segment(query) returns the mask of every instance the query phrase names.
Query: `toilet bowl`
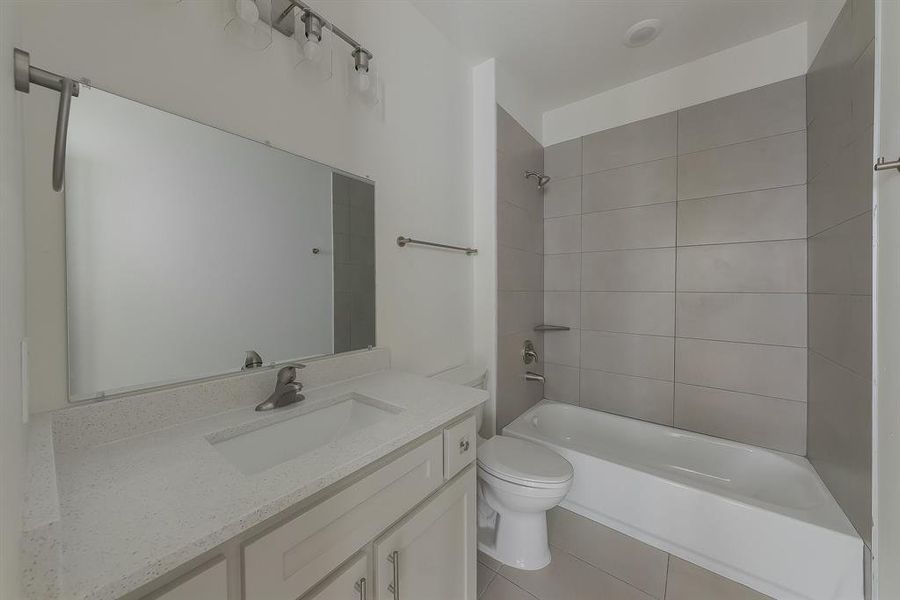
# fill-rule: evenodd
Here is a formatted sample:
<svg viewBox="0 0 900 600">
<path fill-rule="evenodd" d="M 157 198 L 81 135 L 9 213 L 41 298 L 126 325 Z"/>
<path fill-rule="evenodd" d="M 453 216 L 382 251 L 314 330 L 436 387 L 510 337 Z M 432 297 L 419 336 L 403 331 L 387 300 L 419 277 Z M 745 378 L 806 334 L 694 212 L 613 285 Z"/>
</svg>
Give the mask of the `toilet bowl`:
<svg viewBox="0 0 900 600">
<path fill-rule="evenodd" d="M 573 478 L 573 467 L 567 460 L 552 450 L 528 441 L 496 434 L 489 439 L 478 438 L 477 446 L 478 504 L 479 521 L 478 532 L 478 550 L 504 564 L 523 570 L 536 570 L 545 567 L 551 560 L 548 541 L 546 511 L 560 503 L 571 487 Z M 467 365 L 439 374 L 434 377 L 458 385 L 485 388 L 486 371 Z M 481 412 L 477 416 L 479 431 L 481 424 Z"/>
<path fill-rule="evenodd" d="M 479 550 L 505 564 L 524 570 L 538 570 L 549 564 L 551 558 L 548 544 L 546 511 L 560 503 L 570 489 L 573 477 L 573 469 L 570 463 L 553 451 L 528 441 L 499 435 L 484 441 L 477 449 L 477 466 L 479 485 L 479 502 L 485 503 L 496 515 L 493 532 L 479 527 Z M 478 509 L 483 515 L 486 511 L 483 506 Z"/>
</svg>

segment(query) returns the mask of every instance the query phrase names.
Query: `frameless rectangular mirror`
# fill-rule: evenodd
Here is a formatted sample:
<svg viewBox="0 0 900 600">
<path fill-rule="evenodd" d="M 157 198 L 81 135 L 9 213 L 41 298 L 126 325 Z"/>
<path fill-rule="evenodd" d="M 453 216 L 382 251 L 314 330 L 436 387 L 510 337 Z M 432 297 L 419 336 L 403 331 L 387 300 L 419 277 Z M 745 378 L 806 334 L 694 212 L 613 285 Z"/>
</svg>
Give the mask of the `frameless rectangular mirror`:
<svg viewBox="0 0 900 600">
<path fill-rule="evenodd" d="M 304 158 L 96 89 L 86 89 L 72 105 L 66 175 L 65 202 L 69 399 L 75 400 L 240 371 L 248 349 L 257 352 L 266 364 L 375 346 L 374 184 Z"/>
</svg>

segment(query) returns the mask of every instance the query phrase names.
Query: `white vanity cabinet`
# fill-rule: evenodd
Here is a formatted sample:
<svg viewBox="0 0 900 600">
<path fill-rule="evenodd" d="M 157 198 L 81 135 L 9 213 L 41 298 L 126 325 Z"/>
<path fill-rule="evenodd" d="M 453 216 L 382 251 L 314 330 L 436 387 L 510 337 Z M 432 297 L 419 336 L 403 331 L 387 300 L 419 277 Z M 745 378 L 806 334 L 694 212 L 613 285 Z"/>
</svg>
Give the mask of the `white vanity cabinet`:
<svg viewBox="0 0 900 600">
<path fill-rule="evenodd" d="M 475 517 L 476 503 L 475 492 L 476 476 L 474 467 L 470 466 L 461 476 L 449 484 L 378 539 L 374 544 L 375 593 L 370 597 L 374 600 L 404 600 L 408 599 L 453 600 L 470 599 L 476 597 L 476 524 Z"/>
<path fill-rule="evenodd" d="M 474 443 L 460 451 L 460 437 L 474 439 L 474 419 L 470 417 L 443 429 L 384 465 L 293 518 L 242 545 L 242 600 L 414 600 L 476 600 L 476 544 Z M 396 562 L 400 587 L 394 592 L 394 566 Z M 452 453 L 452 470 L 447 471 L 448 453 Z"/>
</svg>

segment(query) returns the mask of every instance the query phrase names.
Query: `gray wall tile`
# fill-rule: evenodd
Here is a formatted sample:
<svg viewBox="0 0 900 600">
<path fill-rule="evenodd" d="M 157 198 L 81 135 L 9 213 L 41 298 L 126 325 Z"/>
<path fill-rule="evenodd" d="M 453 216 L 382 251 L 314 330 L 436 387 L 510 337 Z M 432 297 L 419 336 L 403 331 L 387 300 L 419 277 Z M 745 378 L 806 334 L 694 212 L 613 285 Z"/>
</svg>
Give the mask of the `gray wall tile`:
<svg viewBox="0 0 900 600">
<path fill-rule="evenodd" d="M 809 238 L 809 292 L 841 293 L 852 294 L 870 294 L 872 289 L 871 265 L 872 261 L 872 215 L 870 211 Z"/>
<path fill-rule="evenodd" d="M 670 555 L 666 595 L 666 600 L 772 600 L 767 596 L 674 556 Z"/>
<path fill-rule="evenodd" d="M 543 362 L 525 366 L 521 356 L 522 348 L 526 339 L 533 340 L 538 354 L 543 355 L 544 351 L 542 338 L 531 333 L 518 333 L 498 337 L 496 422 L 497 432 L 540 400 L 543 395 L 543 386 L 537 383 L 525 381 L 525 370 L 543 373 Z"/>
<path fill-rule="evenodd" d="M 871 399 L 871 382 L 811 351 L 809 355 L 810 386 L 808 408 L 808 457 L 826 485 L 864 540 L 871 544 L 872 519 L 871 514 L 871 430 L 872 426 Z"/>
<path fill-rule="evenodd" d="M 676 345 L 675 381 L 682 383 L 800 401 L 806 401 L 806 349 L 799 348 L 677 338 Z"/>
<path fill-rule="evenodd" d="M 544 219 L 544 254 L 552 254 L 581 252 L 581 214 L 562 217 Z"/>
<path fill-rule="evenodd" d="M 503 335 L 521 332 L 532 332 L 534 327 L 543 321 L 543 291 L 506 291 L 500 290 L 498 294 L 498 334 Z"/>
<path fill-rule="evenodd" d="M 544 291 L 579 291 L 581 287 L 581 280 L 582 260 L 580 254 L 564 254 L 560 255 L 550 255 L 544 256 Z"/>
<path fill-rule="evenodd" d="M 581 393 L 580 400 L 581 406 L 665 425 L 673 425 L 673 382 L 585 369 L 581 369 Z"/>
<path fill-rule="evenodd" d="M 541 291 L 542 285 L 543 257 L 539 254 L 515 249 L 504 246 L 498 246 L 498 289 L 509 291 Z"/>
<path fill-rule="evenodd" d="M 807 99 L 809 142 L 808 173 L 809 327 L 808 458 L 865 542 L 871 544 L 871 376 L 872 160 L 874 77 L 874 0 L 848 0 L 821 47 L 808 74 Z"/>
<path fill-rule="evenodd" d="M 684 154 L 805 129 L 806 125 L 805 75 L 793 78 L 697 105 L 678 111 L 678 153 Z"/>
<path fill-rule="evenodd" d="M 677 229 L 679 246 L 690 245 L 795 239 L 806 238 L 806 185 L 795 186 L 684 201 L 678 202 Z"/>
<path fill-rule="evenodd" d="M 544 323 L 549 324 L 567 326 L 575 329 L 580 328 L 581 316 L 581 300 L 579 292 L 544 292 Z"/>
<path fill-rule="evenodd" d="M 571 140 L 552 145 L 544 149 L 544 173 L 556 180 L 582 175 L 582 138 Z"/>
<path fill-rule="evenodd" d="M 871 377 L 872 369 L 872 297 L 867 295 L 817 294 L 809 294 L 809 345 L 810 349 L 867 379 Z"/>
<path fill-rule="evenodd" d="M 532 339 L 540 356 L 544 352 L 542 335 L 532 330 L 543 318 L 543 193 L 523 176 L 525 170 L 542 171 L 544 150 L 512 117 L 498 106 L 497 111 L 497 208 L 498 328 L 497 351 L 496 425 L 498 431 L 542 398 L 544 386 L 524 380 L 526 367 L 521 359 L 522 345 L 526 339 Z M 543 364 L 529 366 L 541 373 Z"/>
<path fill-rule="evenodd" d="M 676 182 L 677 160 L 673 157 L 650 162 L 638 164 L 590 174 L 583 177 L 582 206 L 585 213 L 637 206 L 642 206 L 675 201 L 677 197 Z"/>
<path fill-rule="evenodd" d="M 802 184 L 806 182 L 806 131 L 801 131 L 679 156 L 678 161 L 678 200 L 720 195 Z"/>
<path fill-rule="evenodd" d="M 583 137 L 583 173 L 586 174 L 628 165 L 646 162 L 676 155 L 676 112 L 646 119 Z"/>
<path fill-rule="evenodd" d="M 529 211 L 510 202 L 500 201 L 498 205 L 498 227 L 497 244 L 539 254 L 543 252 L 543 220 L 541 215 Z"/>
<path fill-rule="evenodd" d="M 567 552 L 641 590 L 660 600 L 664 598 L 668 558 L 667 553 L 565 509 L 557 507 L 548 511 L 548 534 L 550 544 Z"/>
<path fill-rule="evenodd" d="M 802 455 L 806 453 L 806 403 L 782 399 L 676 383 L 675 388 L 675 425 L 680 428 L 786 452 Z"/>
<path fill-rule="evenodd" d="M 620 209 L 582 215 L 581 220 L 582 227 L 581 238 L 582 249 L 586 252 L 607 250 L 674 247 L 676 228 L 675 222 L 677 205 L 673 202 L 642 207 Z"/>
<path fill-rule="evenodd" d="M 806 240 L 765 242 L 686 247 L 680 247 L 677 251 L 677 286 L 679 291 L 770 292 L 793 292 L 802 293 L 806 291 Z"/>
<path fill-rule="evenodd" d="M 680 292 L 677 297 L 677 335 L 683 337 L 803 347 L 807 345 L 807 294 L 707 293 Z"/>
<path fill-rule="evenodd" d="M 584 330 L 581 334 L 581 365 L 583 369 L 601 370 L 613 373 L 666 380 L 672 380 L 674 359 L 674 339 L 669 337 L 600 332 Z"/>
<path fill-rule="evenodd" d="M 573 177 L 571 178 L 552 181 L 545 186 L 543 195 L 544 209 L 544 217 L 547 218 L 581 214 L 582 200 L 582 177 Z"/>
<path fill-rule="evenodd" d="M 873 188 L 871 147 L 872 141 L 872 130 L 868 129 L 868 137 L 863 137 L 841 149 L 835 163 L 822 171 L 808 183 L 808 235 L 813 236 L 825 230 L 871 210 L 873 206 Z"/>
<path fill-rule="evenodd" d="M 614 332 L 671 336 L 674 334 L 675 294 L 663 292 L 583 292 L 581 299 L 581 329 Z"/>
<path fill-rule="evenodd" d="M 545 381 L 544 390 L 544 397 L 551 400 L 577 405 L 579 404 L 580 394 L 580 369 L 576 367 L 561 365 L 557 365 L 552 363 L 545 363 L 544 368 Z"/>
<path fill-rule="evenodd" d="M 675 291 L 675 249 L 645 249 L 586 253 L 582 254 L 582 289 L 586 291 Z"/>
<path fill-rule="evenodd" d="M 566 331 L 561 331 L 551 332 L 544 335 L 545 356 L 542 358 L 547 362 L 567 366 L 578 367 L 580 362 L 580 336 L 581 332 L 576 329 Z"/>
</svg>

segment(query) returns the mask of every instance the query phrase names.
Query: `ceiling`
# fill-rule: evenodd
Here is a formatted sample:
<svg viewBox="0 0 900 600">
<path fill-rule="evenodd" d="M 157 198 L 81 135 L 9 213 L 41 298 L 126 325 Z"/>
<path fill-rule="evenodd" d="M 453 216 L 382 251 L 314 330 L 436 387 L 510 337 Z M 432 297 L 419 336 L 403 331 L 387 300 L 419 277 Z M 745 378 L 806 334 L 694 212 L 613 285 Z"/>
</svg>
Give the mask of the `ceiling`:
<svg viewBox="0 0 900 600">
<path fill-rule="evenodd" d="M 474 64 L 493 57 L 531 94 L 534 108 L 542 112 L 628 83 L 808 20 L 816 0 L 413 0 L 413 4 L 430 21 Z M 663 20 L 663 30 L 656 40 L 644 47 L 628 48 L 622 42 L 625 31 L 635 23 L 649 17 Z"/>
</svg>

